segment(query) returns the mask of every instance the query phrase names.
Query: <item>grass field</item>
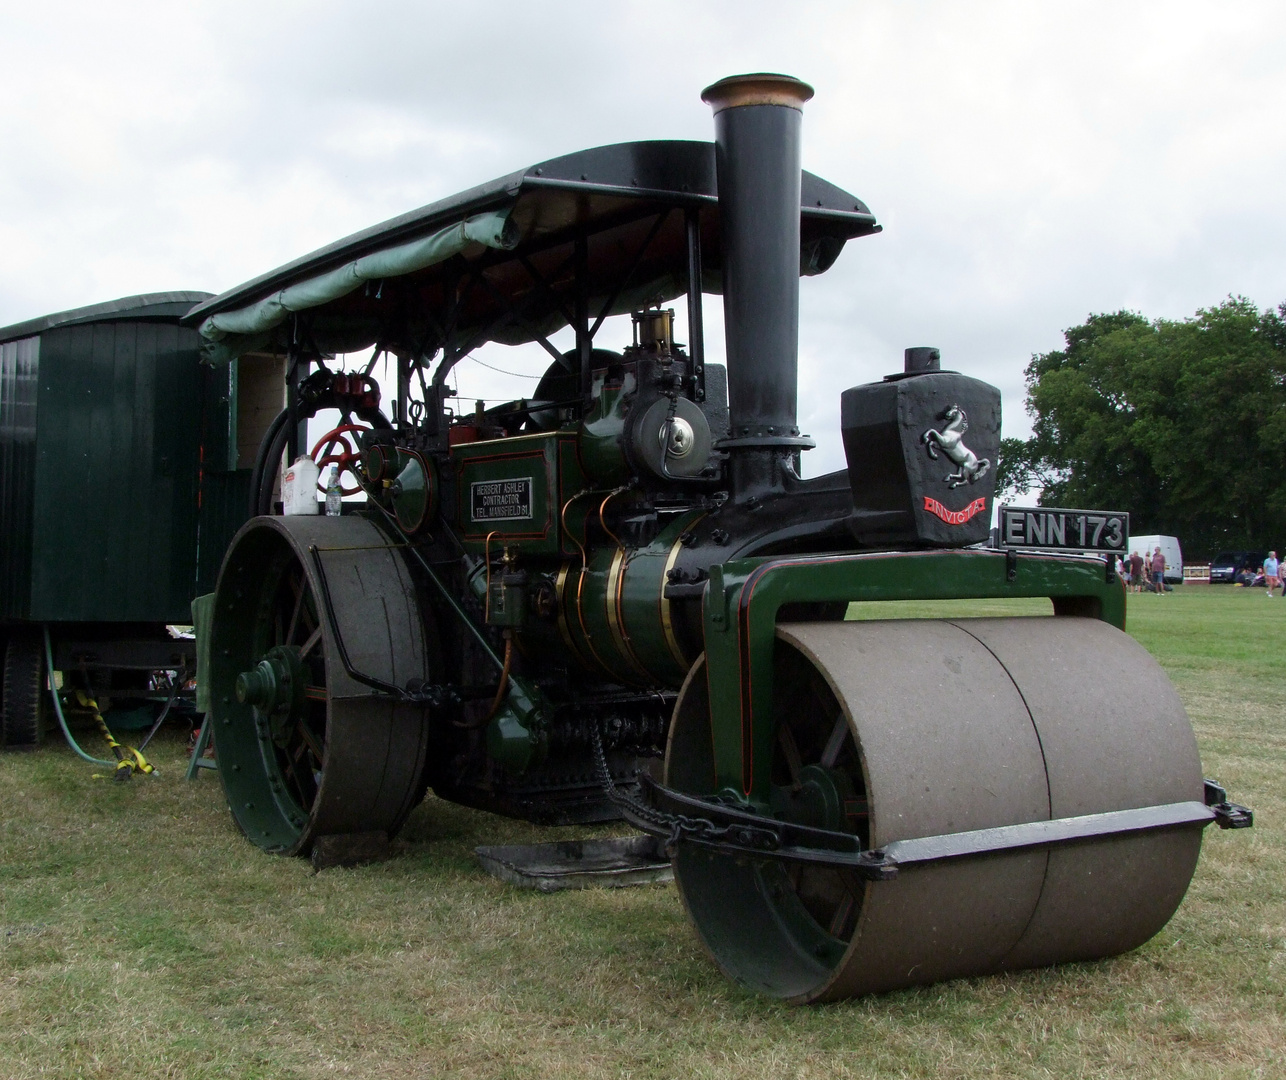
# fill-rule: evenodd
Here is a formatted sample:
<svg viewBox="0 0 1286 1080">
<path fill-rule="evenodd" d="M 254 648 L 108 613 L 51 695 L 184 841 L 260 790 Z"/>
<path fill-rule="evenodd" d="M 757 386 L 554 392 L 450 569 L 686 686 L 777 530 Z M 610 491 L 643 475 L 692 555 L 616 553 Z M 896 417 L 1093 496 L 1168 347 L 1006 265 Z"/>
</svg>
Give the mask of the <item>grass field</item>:
<svg viewBox="0 0 1286 1080">
<path fill-rule="evenodd" d="M 1286 603 L 1249 590 L 1188 586 L 1167 597 L 1132 597 L 1129 629 L 1167 668 L 1185 701 L 1199 736 L 1205 769 L 1258 814 L 1251 832 L 1208 833 L 1197 877 L 1173 922 L 1144 948 L 1116 960 L 954 983 L 818 1008 L 792 1008 L 752 996 L 725 981 L 700 949 L 672 885 L 535 896 L 483 875 L 470 855 L 476 843 L 565 837 L 430 800 L 410 819 L 396 859 L 378 866 L 313 874 L 307 862 L 263 856 L 236 832 L 211 773 L 187 785 L 181 732 L 156 745 L 161 776 L 113 785 L 52 742 L 41 754 L 0 757 L 3 814 L 0 859 L 0 1078 L 417 1077 L 1098 1077 L 1286 1077 L 1286 877 L 1281 822 L 1286 792 Z"/>
</svg>

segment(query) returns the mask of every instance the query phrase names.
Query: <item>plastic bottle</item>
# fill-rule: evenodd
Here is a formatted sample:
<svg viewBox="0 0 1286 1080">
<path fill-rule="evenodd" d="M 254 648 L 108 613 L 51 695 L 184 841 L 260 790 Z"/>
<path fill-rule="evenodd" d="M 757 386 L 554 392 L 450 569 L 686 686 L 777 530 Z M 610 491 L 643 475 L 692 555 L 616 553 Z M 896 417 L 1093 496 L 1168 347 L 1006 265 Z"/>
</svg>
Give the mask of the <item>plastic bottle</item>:
<svg viewBox="0 0 1286 1080">
<path fill-rule="evenodd" d="M 342 507 L 342 492 L 339 477 L 338 465 L 332 464 L 326 487 L 326 505 L 325 512 L 327 516 L 340 516 Z"/>
</svg>

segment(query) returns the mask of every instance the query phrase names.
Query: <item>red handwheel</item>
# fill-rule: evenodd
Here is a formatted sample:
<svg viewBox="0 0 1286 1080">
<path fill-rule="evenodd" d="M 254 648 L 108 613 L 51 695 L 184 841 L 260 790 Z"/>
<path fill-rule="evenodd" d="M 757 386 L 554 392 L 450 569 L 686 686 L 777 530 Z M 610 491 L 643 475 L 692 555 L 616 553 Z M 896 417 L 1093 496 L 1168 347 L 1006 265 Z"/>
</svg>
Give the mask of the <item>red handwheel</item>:
<svg viewBox="0 0 1286 1080">
<path fill-rule="evenodd" d="M 321 437 L 311 450 L 311 457 L 320 469 L 319 490 L 325 491 L 328 466 L 335 464 L 339 466 L 341 481 L 341 490 L 344 496 L 350 496 L 362 490 L 359 476 L 353 462 L 360 462 L 361 456 L 348 437 L 369 431 L 369 427 L 347 423 L 336 427 Z M 353 486 L 345 486 L 342 479 L 345 473 L 351 474 L 356 482 Z"/>
</svg>

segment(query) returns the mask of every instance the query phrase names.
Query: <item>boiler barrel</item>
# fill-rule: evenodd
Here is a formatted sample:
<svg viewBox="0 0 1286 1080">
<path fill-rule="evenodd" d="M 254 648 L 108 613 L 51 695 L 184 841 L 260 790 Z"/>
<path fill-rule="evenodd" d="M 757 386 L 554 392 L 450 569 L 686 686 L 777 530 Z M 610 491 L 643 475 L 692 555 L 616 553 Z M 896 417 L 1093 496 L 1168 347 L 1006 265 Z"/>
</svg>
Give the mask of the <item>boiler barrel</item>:
<svg viewBox="0 0 1286 1080">
<path fill-rule="evenodd" d="M 866 804 L 865 839 L 873 849 L 901 840 L 1203 798 L 1202 773 L 1191 725 L 1170 682 L 1149 654 L 1123 632 L 1092 618 L 912 620 L 781 625 L 778 629 L 778 719 L 793 730 L 794 759 L 809 761 L 833 724 L 847 724 L 851 749 L 831 762 L 848 770 L 853 805 Z M 1047 849 L 1032 849 L 905 867 L 893 881 L 868 882 L 804 873 L 780 863 L 740 861 L 686 844 L 677 850 L 676 871 L 685 902 L 706 945 L 729 975 L 757 989 L 799 1001 L 825 1000 L 954 978 L 1114 955 L 1141 945 L 1159 931 L 1177 909 L 1194 872 L 1201 840 L 1201 826 L 1188 825 Z M 678 787 L 702 787 L 709 734 L 693 733 L 692 718 L 705 711 L 703 672 L 689 681 L 679 704 L 667 772 Z"/>
</svg>

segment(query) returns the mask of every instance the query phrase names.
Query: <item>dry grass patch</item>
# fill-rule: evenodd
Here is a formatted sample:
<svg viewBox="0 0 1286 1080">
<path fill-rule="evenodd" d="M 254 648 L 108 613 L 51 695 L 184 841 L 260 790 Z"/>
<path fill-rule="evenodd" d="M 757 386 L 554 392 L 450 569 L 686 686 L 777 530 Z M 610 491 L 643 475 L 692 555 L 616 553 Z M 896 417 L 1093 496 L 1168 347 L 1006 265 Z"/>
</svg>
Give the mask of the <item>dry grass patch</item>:
<svg viewBox="0 0 1286 1080">
<path fill-rule="evenodd" d="M 1280 829 L 1286 778 L 1286 606 L 1244 590 L 1192 589 L 1131 601 L 1130 627 L 1171 672 L 1196 724 L 1206 768 L 1260 814 L 1252 833 L 1208 835 L 1198 875 L 1174 921 L 1145 948 L 1111 961 L 965 981 L 812 1009 L 791 1008 L 744 993 L 721 977 L 701 951 L 672 887 L 539 895 L 518 891 L 482 874 L 471 856 L 475 844 L 563 837 L 430 799 L 407 825 L 396 860 L 377 866 L 313 874 L 306 863 L 264 856 L 237 834 L 212 775 L 185 784 L 182 737 L 174 735 L 156 748 L 161 777 L 115 786 L 51 743 L 42 754 L 0 757 L 5 810 L 0 852 L 0 1076 L 129 1078 L 512 1077 L 801 1077 L 1240 1078 L 1281 1076 L 1286 1058 L 1286 873 Z"/>
</svg>

